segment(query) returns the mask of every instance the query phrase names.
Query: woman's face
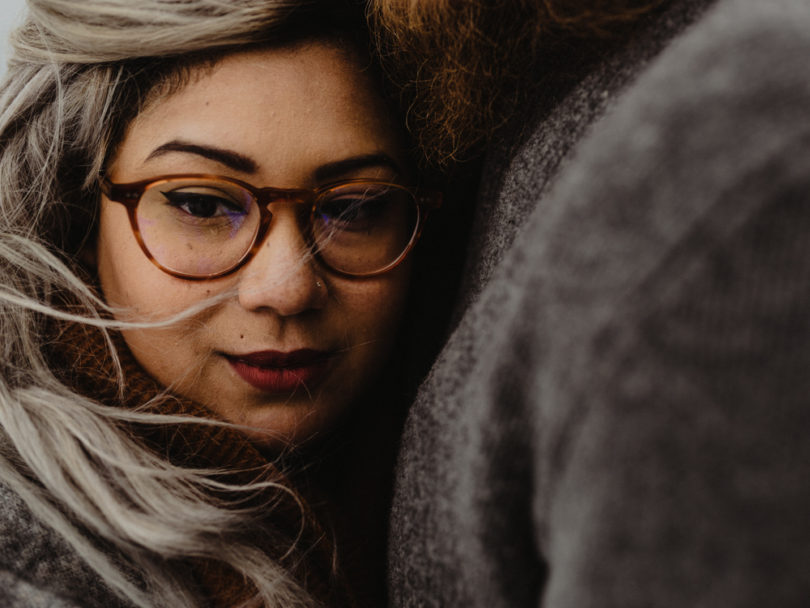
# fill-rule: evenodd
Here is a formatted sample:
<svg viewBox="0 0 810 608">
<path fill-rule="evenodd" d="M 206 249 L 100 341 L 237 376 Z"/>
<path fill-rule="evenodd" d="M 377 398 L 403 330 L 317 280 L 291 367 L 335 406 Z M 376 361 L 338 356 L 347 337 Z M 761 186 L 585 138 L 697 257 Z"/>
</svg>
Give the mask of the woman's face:
<svg viewBox="0 0 810 608">
<path fill-rule="evenodd" d="M 171 277 L 150 262 L 136 243 L 124 206 L 103 198 L 95 259 L 104 296 L 127 319 L 162 319 L 223 293 L 230 295 L 192 318 L 167 327 L 124 331 L 125 341 L 146 371 L 174 392 L 197 401 L 230 421 L 251 427 L 250 436 L 269 444 L 300 443 L 326 428 L 371 382 L 393 344 L 410 273 L 407 262 L 383 275 L 360 279 L 340 277 L 305 255 L 306 246 L 291 205 L 275 205 L 269 232 L 254 258 L 235 273 L 215 280 L 192 281 Z M 313 188 L 345 178 L 403 181 L 405 169 L 397 132 L 361 65 L 347 53 L 322 42 L 293 48 L 256 51 L 229 56 L 176 92 L 149 105 L 129 127 L 106 174 L 113 183 L 125 183 L 172 174 L 212 174 L 237 178 L 258 187 Z"/>
</svg>

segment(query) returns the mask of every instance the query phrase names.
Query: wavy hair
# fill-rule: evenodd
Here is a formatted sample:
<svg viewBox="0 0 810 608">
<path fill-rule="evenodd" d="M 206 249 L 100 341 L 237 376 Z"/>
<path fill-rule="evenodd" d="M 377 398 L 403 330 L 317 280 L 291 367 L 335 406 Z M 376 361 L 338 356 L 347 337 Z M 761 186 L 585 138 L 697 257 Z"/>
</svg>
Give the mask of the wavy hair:
<svg viewBox="0 0 810 608">
<path fill-rule="evenodd" d="M 506 2 L 483 0 L 366 0 L 369 21 L 378 52 L 389 75 L 399 86 L 404 105 L 408 106 L 408 121 L 423 155 L 433 164 L 443 167 L 454 162 L 468 160 L 526 99 L 522 96 L 538 78 L 535 68 L 538 60 L 554 53 L 563 54 L 552 69 L 563 73 L 574 55 L 593 42 L 620 35 L 641 17 L 668 0 L 510 0 Z"/>
<path fill-rule="evenodd" d="M 335 18 L 336 2 L 316 6 L 315 0 L 29 0 L 26 21 L 12 35 L 12 54 L 0 92 L 0 423 L 0 481 L 21 497 L 38 519 L 49 523 L 117 595 L 137 606 L 194 606 L 204 603 L 192 577 L 180 564 L 186 559 L 216 562 L 231 570 L 255 592 L 248 605 L 297 607 L 316 605 L 314 598 L 268 553 L 251 544 L 245 533 L 268 505 L 251 506 L 245 495 L 275 484 L 268 480 L 238 485 L 214 482 L 208 471 L 176 466 L 127 433 L 122 422 L 144 424 L 179 422 L 157 414 L 113 407 L 81 394 L 55 374 L 46 355 L 49 337 L 45 328 L 53 319 L 100 328 L 113 362 L 118 357 L 108 330 L 120 328 L 84 273 L 76 257 L 91 236 L 98 203 L 97 178 L 127 126 L 157 89 L 181 85 L 190 68 L 247 45 L 283 44 L 341 29 L 347 22 Z M 211 499 L 225 488 L 243 497 L 238 502 Z M 123 375 L 118 364 L 118 379 L 123 392 Z"/>
</svg>

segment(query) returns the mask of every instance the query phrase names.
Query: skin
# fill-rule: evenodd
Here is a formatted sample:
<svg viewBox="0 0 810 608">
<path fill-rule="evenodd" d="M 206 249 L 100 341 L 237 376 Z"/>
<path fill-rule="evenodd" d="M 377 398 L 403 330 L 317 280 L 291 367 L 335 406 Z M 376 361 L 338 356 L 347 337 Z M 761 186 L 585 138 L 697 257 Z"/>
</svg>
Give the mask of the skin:
<svg viewBox="0 0 810 608">
<path fill-rule="evenodd" d="M 171 277 L 152 264 L 138 247 L 123 206 L 102 198 L 95 256 L 101 287 L 108 302 L 121 309 L 119 319 L 164 319 L 220 294 L 228 296 L 190 319 L 166 327 L 124 331 L 124 339 L 143 368 L 172 391 L 201 403 L 224 419 L 244 426 L 253 439 L 276 447 L 300 444 L 322 433 L 369 386 L 391 349 L 407 289 L 409 270 L 408 261 L 387 274 L 371 278 L 355 279 L 338 276 L 305 255 L 305 244 L 290 206 L 275 205 L 272 227 L 255 258 L 237 272 L 219 279 L 197 282 Z M 358 59 L 326 42 L 230 55 L 176 92 L 151 104 L 130 125 L 107 172 L 112 182 L 123 183 L 175 173 L 204 173 L 235 177 L 260 187 L 312 188 L 341 179 L 360 178 L 401 181 L 405 172 L 399 136 Z M 315 381 L 284 394 L 268 394 L 250 385 L 237 374 L 224 356 L 269 350 L 287 352 L 305 348 L 331 352 L 327 370 Z M 169 146 L 169 141 L 224 150 L 250 162 L 243 164 Z M 335 168 L 335 162 L 383 154 L 390 162 L 374 160 L 355 168 Z"/>
</svg>

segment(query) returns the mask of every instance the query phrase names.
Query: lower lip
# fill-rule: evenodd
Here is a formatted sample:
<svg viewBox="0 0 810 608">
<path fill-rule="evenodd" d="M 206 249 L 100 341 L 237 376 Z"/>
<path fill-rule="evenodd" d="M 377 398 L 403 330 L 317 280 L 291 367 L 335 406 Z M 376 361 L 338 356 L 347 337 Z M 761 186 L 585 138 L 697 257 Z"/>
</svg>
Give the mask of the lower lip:
<svg viewBox="0 0 810 608">
<path fill-rule="evenodd" d="M 242 361 L 229 359 L 229 363 L 236 373 L 246 382 L 258 390 L 269 393 L 290 393 L 299 388 L 310 388 L 322 378 L 327 368 L 327 360 L 319 361 L 296 367 L 261 367 L 250 365 Z"/>
</svg>

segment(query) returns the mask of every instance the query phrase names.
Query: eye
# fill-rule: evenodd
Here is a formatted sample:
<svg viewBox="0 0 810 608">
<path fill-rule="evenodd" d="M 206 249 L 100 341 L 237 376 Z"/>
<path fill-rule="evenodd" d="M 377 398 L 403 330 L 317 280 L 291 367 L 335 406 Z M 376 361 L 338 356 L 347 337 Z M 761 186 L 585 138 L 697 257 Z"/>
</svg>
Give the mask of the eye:
<svg viewBox="0 0 810 608">
<path fill-rule="evenodd" d="M 325 226 L 332 230 L 349 231 L 368 231 L 373 229 L 381 222 L 385 221 L 392 205 L 397 197 L 398 192 L 384 186 L 369 186 L 331 193 L 320 202 L 316 212 L 317 219 Z"/>
<path fill-rule="evenodd" d="M 208 218 L 238 215 L 244 215 L 248 212 L 242 205 L 223 194 L 211 192 L 197 192 L 190 190 L 173 190 L 160 192 L 170 205 L 196 218 Z"/>
</svg>

